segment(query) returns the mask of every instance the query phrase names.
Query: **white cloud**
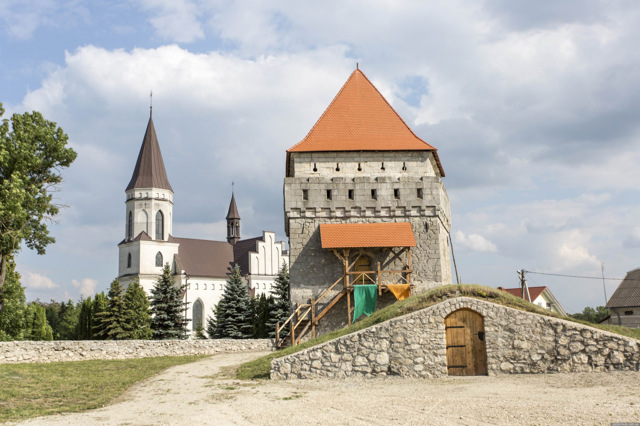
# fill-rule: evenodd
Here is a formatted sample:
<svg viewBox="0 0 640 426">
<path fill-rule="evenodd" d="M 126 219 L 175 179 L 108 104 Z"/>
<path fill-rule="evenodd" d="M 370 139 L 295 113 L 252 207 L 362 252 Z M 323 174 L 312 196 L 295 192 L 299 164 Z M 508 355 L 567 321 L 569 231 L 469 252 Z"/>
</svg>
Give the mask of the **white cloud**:
<svg viewBox="0 0 640 426">
<path fill-rule="evenodd" d="M 89 15 L 86 7 L 75 0 L 62 1 L 58 0 L 4 0 L 0 2 L 0 20 L 4 29 L 10 37 L 19 40 L 31 39 L 39 27 L 59 27 L 70 26 L 78 20 L 85 19 Z"/>
<path fill-rule="evenodd" d="M 22 278 L 22 285 L 27 288 L 32 289 L 36 289 L 40 290 L 45 289 L 53 289 L 59 287 L 58 285 L 53 282 L 50 278 L 42 274 L 33 272 L 26 272 Z"/>
<path fill-rule="evenodd" d="M 455 234 L 456 242 L 458 244 L 463 248 L 471 251 L 480 252 L 496 252 L 497 250 L 496 245 L 484 237 L 478 234 L 473 233 L 467 234 L 461 231 L 457 231 Z"/>
<path fill-rule="evenodd" d="M 79 290 L 80 294 L 83 298 L 87 298 L 92 296 L 95 294 L 98 283 L 95 279 L 85 278 L 80 281 L 76 280 L 72 280 L 72 284 L 75 288 Z"/>
<path fill-rule="evenodd" d="M 155 29 L 158 36 L 164 39 L 175 42 L 187 43 L 204 38 L 204 33 L 201 24 L 198 19 L 200 14 L 200 6 L 191 1 L 187 0 L 140 0 L 143 7 L 148 10 L 152 11 L 153 15 L 150 20 Z"/>
</svg>

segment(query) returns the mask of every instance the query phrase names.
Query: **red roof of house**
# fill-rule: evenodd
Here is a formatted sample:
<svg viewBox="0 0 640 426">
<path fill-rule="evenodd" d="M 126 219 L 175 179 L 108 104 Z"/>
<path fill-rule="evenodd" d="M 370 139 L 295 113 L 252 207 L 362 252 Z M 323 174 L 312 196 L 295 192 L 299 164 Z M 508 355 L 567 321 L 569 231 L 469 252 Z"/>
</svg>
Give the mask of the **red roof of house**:
<svg viewBox="0 0 640 426">
<path fill-rule="evenodd" d="M 547 287 L 545 286 L 540 286 L 536 287 L 528 287 L 531 298 L 530 302 L 535 301 L 543 292 Z M 522 298 L 522 287 L 506 289 L 502 287 L 498 287 L 498 289 L 504 291 L 517 297 Z M 526 292 L 525 294 L 525 301 L 526 299 Z"/>
<path fill-rule="evenodd" d="M 321 241 L 322 247 L 327 249 L 336 248 L 393 247 L 416 247 L 415 238 L 410 223 L 406 222 L 399 223 L 361 223 L 331 224 L 321 224 L 320 229 Z"/>
<path fill-rule="evenodd" d="M 421 139 L 415 134 L 362 72 L 356 69 L 308 134 L 303 140 L 289 149 L 286 153 L 297 152 L 356 151 L 432 151 L 442 176 L 444 172 L 435 148 Z"/>
</svg>

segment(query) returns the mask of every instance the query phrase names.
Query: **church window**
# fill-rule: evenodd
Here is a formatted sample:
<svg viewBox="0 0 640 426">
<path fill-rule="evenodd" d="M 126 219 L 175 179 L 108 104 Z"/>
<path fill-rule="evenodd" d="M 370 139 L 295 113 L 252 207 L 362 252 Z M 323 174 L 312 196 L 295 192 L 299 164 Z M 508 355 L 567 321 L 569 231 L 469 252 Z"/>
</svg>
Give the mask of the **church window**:
<svg viewBox="0 0 640 426">
<path fill-rule="evenodd" d="M 127 233 L 129 239 L 131 239 L 133 235 L 133 220 L 132 213 L 130 210 L 128 218 Z"/>
<path fill-rule="evenodd" d="M 308 191 L 307 189 L 304 189 L 302 190 L 303 200 L 308 200 Z"/>
<path fill-rule="evenodd" d="M 266 283 L 263 283 L 263 289 L 266 289 Z"/>
<path fill-rule="evenodd" d="M 205 282 L 203 285 L 203 289 L 206 290 L 207 289 L 207 285 Z"/>
<path fill-rule="evenodd" d="M 353 189 L 349 189 L 348 192 L 348 197 L 350 200 L 354 200 L 354 191 Z"/>
<path fill-rule="evenodd" d="M 199 299 L 194 302 L 192 310 L 192 323 L 193 331 L 196 331 L 202 328 L 203 320 L 203 302 Z"/>
<path fill-rule="evenodd" d="M 161 252 L 159 252 L 156 254 L 155 261 L 155 266 L 158 267 L 162 267 L 163 265 L 163 257 Z"/>
<path fill-rule="evenodd" d="M 377 190 L 375 189 L 371 189 L 371 198 L 373 199 L 377 199 Z"/>
<path fill-rule="evenodd" d="M 398 188 L 394 188 L 394 198 L 396 199 L 400 199 L 400 189 Z"/>
<path fill-rule="evenodd" d="M 163 214 L 161 210 L 159 210 L 156 215 L 156 235 L 155 239 L 158 240 L 163 240 L 164 238 L 164 218 Z"/>
<path fill-rule="evenodd" d="M 199 287 L 198 283 L 195 283 L 195 290 L 198 290 L 199 288 Z"/>
<path fill-rule="evenodd" d="M 331 189 L 327 189 L 326 192 L 326 196 L 327 200 L 332 200 L 332 191 Z"/>
<path fill-rule="evenodd" d="M 127 268 L 131 268 L 132 260 L 132 258 L 131 253 L 128 253 L 127 260 Z"/>
<path fill-rule="evenodd" d="M 417 188 L 417 197 L 420 199 L 424 198 L 423 197 L 423 189 L 421 188 Z"/>
</svg>

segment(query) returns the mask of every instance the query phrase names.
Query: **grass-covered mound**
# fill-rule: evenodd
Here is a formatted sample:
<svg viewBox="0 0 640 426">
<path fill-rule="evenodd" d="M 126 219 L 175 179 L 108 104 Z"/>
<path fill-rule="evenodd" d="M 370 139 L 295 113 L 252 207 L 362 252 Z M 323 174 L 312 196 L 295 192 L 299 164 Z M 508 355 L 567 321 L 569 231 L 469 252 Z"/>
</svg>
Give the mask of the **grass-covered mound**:
<svg viewBox="0 0 640 426">
<path fill-rule="evenodd" d="M 502 291 L 493 288 L 476 285 L 449 285 L 436 288 L 390 305 L 355 323 L 350 326 L 324 335 L 296 346 L 283 349 L 269 354 L 256 360 L 241 365 L 237 373 L 238 379 L 269 379 L 271 361 L 275 358 L 286 356 L 334 339 L 375 325 L 396 317 L 420 310 L 451 298 L 462 296 L 476 298 L 517 309 L 542 315 L 555 317 L 587 325 L 607 331 L 635 338 L 640 340 L 640 329 L 632 329 L 625 327 L 606 325 L 599 325 L 576 320 L 569 317 L 562 317 L 536 305 Z"/>
</svg>

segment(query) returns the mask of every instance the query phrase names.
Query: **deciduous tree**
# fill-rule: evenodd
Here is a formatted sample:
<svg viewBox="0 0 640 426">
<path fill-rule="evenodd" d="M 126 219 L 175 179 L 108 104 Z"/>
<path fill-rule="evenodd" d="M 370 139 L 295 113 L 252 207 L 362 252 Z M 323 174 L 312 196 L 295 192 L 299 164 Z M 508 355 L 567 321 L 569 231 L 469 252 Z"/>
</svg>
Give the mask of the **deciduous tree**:
<svg viewBox="0 0 640 426">
<path fill-rule="evenodd" d="M 0 293 L 5 283 L 8 261 L 19 249 L 23 242 L 30 248 L 36 250 L 38 254 L 44 254 L 46 246 L 56 241 L 49 233 L 46 222 L 58 214 L 60 206 L 53 202 L 52 192 L 62 180 L 60 173 L 61 168 L 69 167 L 76 157 L 75 151 L 67 146 L 68 137 L 56 123 L 47 120 L 38 112 L 11 115 L 11 119 L 3 119 L 0 125 Z M 0 103 L 0 117 L 4 116 L 4 109 Z M 2 297 L 0 299 L 0 312 L 3 308 Z"/>
<path fill-rule="evenodd" d="M 20 283 L 20 276 L 15 270 L 15 265 L 13 261 L 9 259 L 7 269 L 5 283 L 3 290 L 0 294 L 4 308 L 0 313 L 0 341 L 7 340 L 21 340 L 24 338 L 26 302 L 24 290 Z"/>
</svg>

